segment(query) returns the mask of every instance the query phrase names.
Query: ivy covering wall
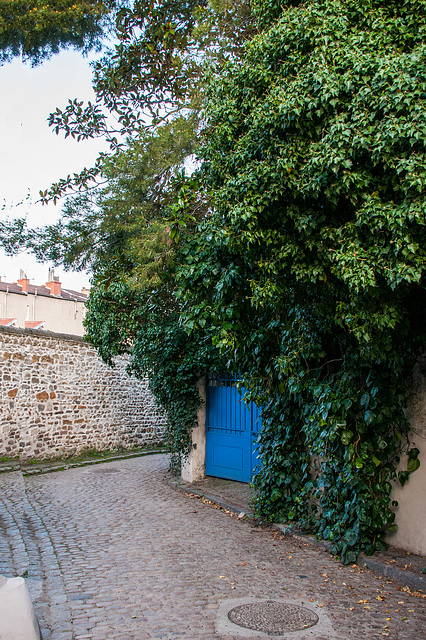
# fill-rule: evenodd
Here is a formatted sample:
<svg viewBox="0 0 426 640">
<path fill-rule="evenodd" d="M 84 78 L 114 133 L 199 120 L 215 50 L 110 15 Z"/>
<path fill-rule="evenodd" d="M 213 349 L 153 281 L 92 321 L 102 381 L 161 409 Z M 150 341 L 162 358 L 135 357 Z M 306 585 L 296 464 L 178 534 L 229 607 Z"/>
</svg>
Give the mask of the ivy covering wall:
<svg viewBox="0 0 426 640">
<path fill-rule="evenodd" d="M 316 0 L 311 2 L 255 3 L 264 31 L 250 41 L 242 61 L 227 64 L 210 82 L 205 111 L 207 126 L 200 180 L 209 189 L 214 204 L 212 214 L 199 225 L 197 233 L 190 238 L 190 259 L 181 267 L 180 290 L 187 317 L 194 324 L 213 320 L 216 346 L 243 374 L 252 399 L 264 408 L 260 448 L 262 467 L 255 479 L 259 511 L 271 519 L 295 521 L 332 543 L 344 562 L 353 561 L 361 548 L 370 553 L 382 547 L 385 531 L 397 527 L 390 497 L 401 450 L 408 450 L 408 467 L 397 475 L 402 484 L 419 465 L 418 450 L 408 438 L 409 428 L 404 412 L 407 387 L 414 362 L 425 346 L 426 312 L 425 277 L 425 158 L 426 128 L 425 3 L 420 1 Z"/>
<path fill-rule="evenodd" d="M 264 427 L 258 442 L 263 464 L 255 479 L 259 511 L 267 518 L 299 522 L 301 526 L 332 542 L 344 562 L 351 562 L 362 548 L 371 553 L 383 546 L 384 533 L 397 527 L 391 493 L 393 481 L 404 483 L 421 462 L 404 411 L 411 372 L 426 343 L 426 199 L 426 0 L 256 0 L 124 3 L 110 27 L 118 43 L 93 67 L 96 102 L 86 105 L 76 99 L 48 118 L 53 129 L 79 139 L 106 135 L 111 151 L 100 155 L 94 167 L 59 181 L 41 194 L 43 202 L 71 193 L 59 224 L 28 231 L 23 220 L 0 222 L 0 240 L 10 253 L 28 247 L 40 258 L 95 272 L 87 319 L 88 337 L 108 363 L 119 353 L 131 354 L 134 373 L 151 376 L 151 388 L 168 413 L 168 441 L 176 466 L 188 452 L 199 399 L 195 383 L 208 370 L 226 369 L 240 372 L 250 399 L 262 407 Z M 0 42 L 7 58 L 20 51 L 18 43 Z M 408 452 L 408 467 L 396 472 L 402 451 Z M 118 130 L 110 129 L 108 113 L 114 114 Z"/>
</svg>

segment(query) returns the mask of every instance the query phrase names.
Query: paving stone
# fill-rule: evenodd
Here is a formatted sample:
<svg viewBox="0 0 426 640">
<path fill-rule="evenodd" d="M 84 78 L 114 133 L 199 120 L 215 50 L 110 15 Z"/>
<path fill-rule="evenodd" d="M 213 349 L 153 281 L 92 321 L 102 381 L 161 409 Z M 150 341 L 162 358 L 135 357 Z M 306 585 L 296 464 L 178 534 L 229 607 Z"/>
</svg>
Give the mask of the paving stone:
<svg viewBox="0 0 426 640">
<path fill-rule="evenodd" d="M 0 569 L 4 567 L 11 576 L 24 569 L 31 579 L 41 581 L 35 596 L 35 608 L 43 629 L 44 640 L 150 640 L 154 638 L 196 640 L 232 640 L 241 636 L 218 634 L 216 622 L 220 605 L 235 598 L 297 602 L 301 606 L 319 602 L 317 612 L 326 615 L 338 638 L 344 640 L 374 639 L 409 640 L 426 636 L 426 599 L 400 590 L 397 585 L 358 566 L 343 567 L 325 552 L 303 541 L 256 528 L 247 519 L 239 519 L 174 490 L 168 483 L 166 456 L 158 455 L 105 463 L 112 473 L 96 474 L 84 467 L 22 479 L 17 472 L 0 474 L 0 526 L 6 535 L 0 537 Z M 313 626 L 313 640 L 321 640 L 323 634 Z M 253 638 L 259 640 L 269 637 L 257 633 Z"/>
</svg>

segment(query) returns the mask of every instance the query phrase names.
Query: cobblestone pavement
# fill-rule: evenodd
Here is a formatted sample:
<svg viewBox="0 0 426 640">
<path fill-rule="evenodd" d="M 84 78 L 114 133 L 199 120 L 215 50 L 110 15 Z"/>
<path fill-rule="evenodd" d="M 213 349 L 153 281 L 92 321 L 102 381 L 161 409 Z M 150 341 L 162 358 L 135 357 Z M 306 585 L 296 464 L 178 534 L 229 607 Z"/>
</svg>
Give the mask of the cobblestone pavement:
<svg viewBox="0 0 426 640">
<path fill-rule="evenodd" d="M 311 629 L 313 640 L 375 638 L 398 640 L 426 639 L 426 599 L 417 594 L 402 591 L 394 584 L 356 566 L 343 567 L 324 551 L 316 550 L 303 541 L 291 539 L 254 527 L 252 523 L 203 503 L 201 499 L 179 493 L 169 486 L 166 476 L 167 460 L 165 456 L 155 455 L 24 478 L 17 471 L 0 476 L 0 572 L 8 576 L 26 573 L 45 640 L 172 640 L 183 638 L 190 640 L 233 640 L 239 633 L 224 635 L 217 631 L 217 615 L 226 600 L 247 598 L 288 600 L 309 605 L 327 617 L 334 629 L 333 636 Z M 290 632 L 288 638 L 303 637 Z M 266 638 L 261 633 L 252 638 Z"/>
</svg>

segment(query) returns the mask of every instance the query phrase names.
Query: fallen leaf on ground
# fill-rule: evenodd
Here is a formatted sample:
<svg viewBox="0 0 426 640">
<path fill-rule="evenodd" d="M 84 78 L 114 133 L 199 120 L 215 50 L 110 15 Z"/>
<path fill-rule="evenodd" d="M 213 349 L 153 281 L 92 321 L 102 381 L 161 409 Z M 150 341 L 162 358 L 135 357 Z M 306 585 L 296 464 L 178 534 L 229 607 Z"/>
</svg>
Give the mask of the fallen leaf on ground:
<svg viewBox="0 0 426 640">
<path fill-rule="evenodd" d="M 407 586 L 403 587 L 397 587 L 397 589 L 415 597 L 420 598 L 426 598 L 426 593 L 419 592 L 415 591 L 411 591 L 409 587 Z"/>
</svg>

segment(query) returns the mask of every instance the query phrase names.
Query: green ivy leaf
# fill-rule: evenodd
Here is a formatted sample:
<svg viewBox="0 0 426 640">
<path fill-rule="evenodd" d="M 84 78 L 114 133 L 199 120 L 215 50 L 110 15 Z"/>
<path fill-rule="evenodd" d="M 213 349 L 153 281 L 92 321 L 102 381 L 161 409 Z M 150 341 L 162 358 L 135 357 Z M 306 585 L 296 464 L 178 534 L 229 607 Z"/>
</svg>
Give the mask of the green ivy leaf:
<svg viewBox="0 0 426 640">
<path fill-rule="evenodd" d="M 417 458 L 413 459 L 413 458 L 408 459 L 407 468 L 408 473 L 411 473 L 417 470 L 420 466 L 420 460 Z"/>
<path fill-rule="evenodd" d="M 341 441 L 345 446 L 349 445 L 353 436 L 353 433 L 350 431 L 344 431 L 341 436 Z"/>
</svg>

